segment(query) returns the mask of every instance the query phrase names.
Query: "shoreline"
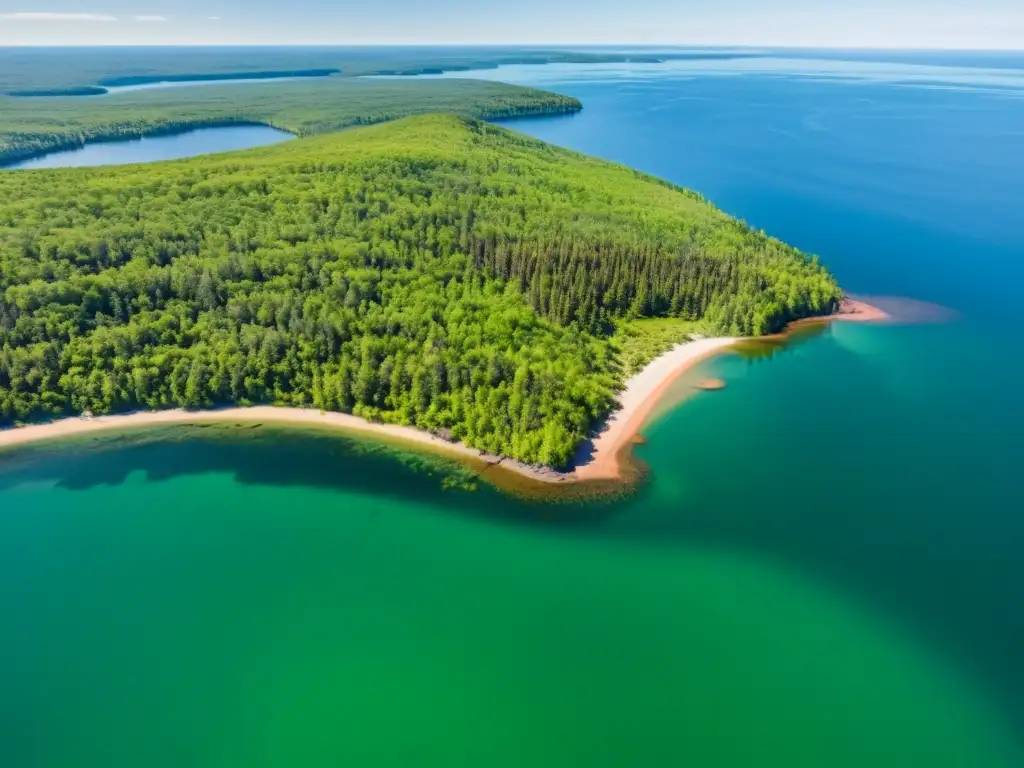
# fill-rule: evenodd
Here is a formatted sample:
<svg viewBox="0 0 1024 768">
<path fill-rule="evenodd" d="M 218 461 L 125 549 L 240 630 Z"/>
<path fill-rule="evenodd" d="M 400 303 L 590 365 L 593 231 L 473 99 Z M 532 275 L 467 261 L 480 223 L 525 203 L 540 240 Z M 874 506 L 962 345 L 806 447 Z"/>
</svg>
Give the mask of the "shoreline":
<svg viewBox="0 0 1024 768">
<path fill-rule="evenodd" d="M 485 470 L 498 466 L 534 481 L 555 484 L 622 479 L 621 451 L 628 447 L 668 385 L 684 372 L 700 362 L 723 351 L 739 340 L 731 338 L 710 338 L 681 344 L 657 358 L 627 382 L 618 397 L 619 409 L 611 414 L 598 435 L 583 446 L 590 454 L 587 460 L 566 471 L 529 465 L 510 459 L 492 455 L 458 442 L 451 442 L 417 427 L 370 422 L 354 415 L 303 408 L 262 405 L 191 411 L 176 409 L 96 416 L 80 416 L 0 430 L 0 451 L 37 443 L 60 440 L 105 431 L 175 425 L 255 422 L 326 427 L 348 434 L 387 439 L 434 450 L 452 457 L 486 464 Z"/>
<path fill-rule="evenodd" d="M 619 409 L 611 413 L 598 435 L 588 442 L 592 449 L 590 460 L 576 466 L 572 471 L 563 474 L 574 481 L 624 480 L 624 458 L 658 403 L 671 385 L 682 375 L 704 361 L 723 353 L 738 343 L 742 339 L 730 337 L 717 337 L 695 340 L 678 345 L 655 359 L 627 381 L 618 397 Z"/>
<path fill-rule="evenodd" d="M 411 446 L 430 449 L 457 459 L 484 465 L 481 475 L 497 466 L 523 478 L 548 485 L 626 481 L 629 450 L 664 394 L 679 377 L 697 365 L 729 350 L 748 338 L 712 337 L 678 344 L 652 361 L 641 371 L 626 381 L 617 398 L 619 407 L 609 415 L 595 436 L 583 443 L 577 453 L 580 458 L 571 469 L 563 471 L 525 464 L 512 459 L 491 455 L 462 443 L 449 441 L 417 427 L 372 422 L 353 415 L 307 408 L 260 405 L 191 411 L 175 409 L 97 416 L 80 416 L 0 430 L 0 451 L 42 442 L 53 441 L 106 431 L 176 425 L 254 422 L 326 427 L 347 434 L 400 442 Z M 839 310 L 832 315 L 795 322 L 789 328 L 807 322 L 851 321 L 856 322 L 889 320 L 887 313 L 863 302 L 844 300 Z"/>
</svg>

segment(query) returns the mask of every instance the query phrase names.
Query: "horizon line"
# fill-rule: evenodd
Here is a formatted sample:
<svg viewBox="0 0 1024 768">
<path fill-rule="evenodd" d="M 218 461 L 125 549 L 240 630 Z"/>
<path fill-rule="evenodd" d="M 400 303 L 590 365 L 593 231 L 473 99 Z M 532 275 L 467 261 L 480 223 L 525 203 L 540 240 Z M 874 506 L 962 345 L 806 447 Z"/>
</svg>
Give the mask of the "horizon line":
<svg viewBox="0 0 1024 768">
<path fill-rule="evenodd" d="M 1017 48 L 941 47 L 918 45 L 893 46 L 808 44 L 794 45 L 774 44 L 702 43 L 638 43 L 628 42 L 606 43 L 590 42 L 536 43 L 503 43 L 427 42 L 419 43 L 401 42 L 349 43 L 345 42 L 325 43 L 256 42 L 224 43 L 183 42 L 152 44 L 114 43 L 91 44 L 87 43 L 0 43 L 0 49 L 61 48 L 69 49 L 148 48 L 338 48 L 371 49 L 376 48 L 456 48 L 475 49 L 498 48 L 560 50 L 576 48 L 609 48 L 709 50 L 730 49 L 746 51 L 804 51 L 822 50 L 837 51 L 889 51 L 987 53 L 1024 53 L 1024 47 Z"/>
</svg>

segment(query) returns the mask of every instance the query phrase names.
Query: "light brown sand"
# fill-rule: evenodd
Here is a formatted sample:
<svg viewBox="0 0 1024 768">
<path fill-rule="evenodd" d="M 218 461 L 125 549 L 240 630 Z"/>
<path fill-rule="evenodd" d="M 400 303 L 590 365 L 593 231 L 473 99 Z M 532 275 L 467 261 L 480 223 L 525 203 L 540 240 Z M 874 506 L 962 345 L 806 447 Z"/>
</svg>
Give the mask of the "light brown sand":
<svg viewBox="0 0 1024 768">
<path fill-rule="evenodd" d="M 736 338 L 707 338 L 681 344 L 657 358 L 640 372 L 629 380 L 619 397 L 620 409 L 611 415 L 605 427 L 593 441 L 593 451 L 590 460 L 577 467 L 571 474 L 578 480 L 618 479 L 622 477 L 622 461 L 624 452 L 632 443 L 660 398 L 676 378 L 699 363 L 724 351 L 737 342 Z"/>
<path fill-rule="evenodd" d="M 858 322 L 877 322 L 889 320 L 890 315 L 879 308 L 862 301 L 847 298 L 842 301 L 839 310 L 829 318 L 837 321 Z"/>
</svg>

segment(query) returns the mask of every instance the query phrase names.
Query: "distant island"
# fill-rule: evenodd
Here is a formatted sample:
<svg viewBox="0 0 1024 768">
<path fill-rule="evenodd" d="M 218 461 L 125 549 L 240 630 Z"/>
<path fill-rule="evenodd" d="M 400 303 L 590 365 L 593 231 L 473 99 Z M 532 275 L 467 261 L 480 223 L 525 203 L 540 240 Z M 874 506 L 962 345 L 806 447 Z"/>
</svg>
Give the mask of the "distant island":
<svg viewBox="0 0 1024 768">
<path fill-rule="evenodd" d="M 539 90 L 500 83 L 475 80 L 406 81 L 350 79 L 327 77 L 314 80 L 207 86 L 177 92 L 173 89 L 131 92 L 100 100 L 70 98 L 48 100 L 44 111 L 36 99 L 0 98 L 0 167 L 29 158 L 99 142 L 181 133 L 196 128 L 256 124 L 270 126 L 302 137 L 429 112 L 450 112 L 472 118 L 495 119 L 519 116 L 570 114 L 583 108 L 577 99 Z"/>
<path fill-rule="evenodd" d="M 266 404 L 348 413 L 376 423 L 414 426 L 475 449 L 528 464 L 562 469 L 612 409 L 628 375 L 623 356 L 632 347 L 637 367 L 666 349 L 688 334 L 754 336 L 778 331 L 792 320 L 834 312 L 843 296 L 834 279 L 812 258 L 721 213 L 695 193 L 611 163 L 591 159 L 467 117 L 428 115 L 232 154 L 146 166 L 0 174 L 0 218 L 7 230 L 0 242 L 0 423 L 35 421 L 76 414 Z"/>
</svg>

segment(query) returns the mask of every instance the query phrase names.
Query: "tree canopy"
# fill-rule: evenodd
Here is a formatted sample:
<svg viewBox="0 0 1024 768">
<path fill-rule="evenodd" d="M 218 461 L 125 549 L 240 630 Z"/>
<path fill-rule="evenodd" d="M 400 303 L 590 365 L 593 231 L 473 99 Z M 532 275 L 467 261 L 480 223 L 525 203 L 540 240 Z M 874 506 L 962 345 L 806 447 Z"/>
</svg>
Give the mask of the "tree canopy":
<svg viewBox="0 0 1024 768">
<path fill-rule="evenodd" d="M 89 142 L 177 132 L 196 127 L 238 124 L 265 124 L 302 136 L 340 130 L 351 126 L 377 123 L 427 112 L 449 112 L 473 118 L 495 119 L 525 115 L 570 113 L 582 108 L 578 99 L 529 88 L 479 80 L 430 80 L 344 79 L 327 77 L 313 80 L 219 85 L 138 91 L 98 97 L 48 97 L 30 98 L 0 97 L 0 165 L 47 152 L 77 147 Z"/>
<path fill-rule="evenodd" d="M 596 420 L 608 412 L 625 375 L 612 334 L 623 319 L 670 316 L 736 335 L 775 332 L 791 319 L 831 312 L 841 296 L 834 279 L 813 259 L 717 210 L 698 195 L 626 168 L 566 151 L 489 124 L 449 115 L 429 115 L 241 152 L 162 164 L 108 168 L 0 172 L 0 423 L 75 413 L 268 402 L 350 412 L 369 418 L 448 432 L 472 446 L 529 462 L 563 466 Z"/>
</svg>

